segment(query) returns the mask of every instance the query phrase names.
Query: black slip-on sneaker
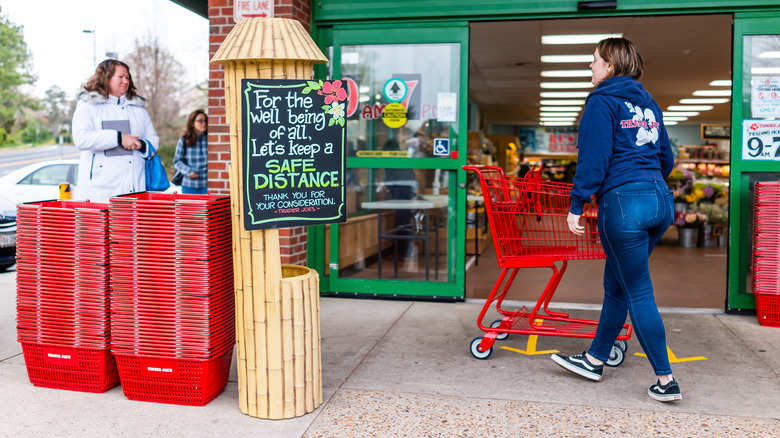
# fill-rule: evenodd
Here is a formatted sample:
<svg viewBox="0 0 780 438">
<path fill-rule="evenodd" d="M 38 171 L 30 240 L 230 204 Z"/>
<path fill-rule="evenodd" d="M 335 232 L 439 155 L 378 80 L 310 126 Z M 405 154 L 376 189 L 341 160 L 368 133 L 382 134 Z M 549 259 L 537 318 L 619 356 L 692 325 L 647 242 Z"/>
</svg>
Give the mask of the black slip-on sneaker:
<svg viewBox="0 0 780 438">
<path fill-rule="evenodd" d="M 584 377 L 595 381 L 599 381 L 602 379 L 603 365 L 595 365 L 589 362 L 585 355 L 586 353 L 584 350 L 583 353 L 571 356 L 562 356 L 556 353 L 551 356 L 552 360 L 562 367 L 572 372 Z"/>
<path fill-rule="evenodd" d="M 655 400 L 663 402 L 682 400 L 681 392 L 679 386 L 676 381 L 673 379 L 665 385 L 661 385 L 659 380 L 653 385 L 648 388 L 648 395 Z"/>
</svg>

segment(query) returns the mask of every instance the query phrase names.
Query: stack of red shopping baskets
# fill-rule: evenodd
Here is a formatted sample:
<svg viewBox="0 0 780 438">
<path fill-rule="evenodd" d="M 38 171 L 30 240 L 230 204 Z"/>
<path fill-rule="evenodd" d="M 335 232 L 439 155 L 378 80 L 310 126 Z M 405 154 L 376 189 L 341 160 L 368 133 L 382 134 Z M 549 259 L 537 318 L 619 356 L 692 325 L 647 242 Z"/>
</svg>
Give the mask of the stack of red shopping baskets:
<svg viewBox="0 0 780 438">
<path fill-rule="evenodd" d="M 227 382 L 235 337 L 231 225 L 229 197 L 152 193 L 138 193 L 113 198 L 110 202 L 111 275 L 112 351 L 116 356 L 123 390 L 128 399 L 190 405 L 205 405 L 223 390 Z"/>
<path fill-rule="evenodd" d="M 755 188 L 754 233 L 753 262 L 753 291 L 755 295 L 758 320 L 761 325 L 780 327 L 780 181 L 776 182 L 756 182 Z"/>
<path fill-rule="evenodd" d="M 46 201 L 19 205 L 17 216 L 17 335 L 22 347 L 29 378 L 35 386 L 90 392 L 103 392 L 117 385 L 119 381 L 115 358 L 110 354 L 109 292 L 108 204 L 65 201 Z"/>
</svg>

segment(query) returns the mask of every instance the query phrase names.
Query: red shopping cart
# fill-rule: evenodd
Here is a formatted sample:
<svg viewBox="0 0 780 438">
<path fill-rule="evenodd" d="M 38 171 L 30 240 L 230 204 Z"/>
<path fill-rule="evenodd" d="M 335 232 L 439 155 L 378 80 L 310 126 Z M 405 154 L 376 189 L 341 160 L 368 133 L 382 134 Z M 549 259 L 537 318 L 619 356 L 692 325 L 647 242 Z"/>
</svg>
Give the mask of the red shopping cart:
<svg viewBox="0 0 780 438">
<path fill-rule="evenodd" d="M 594 201 L 585 206 L 581 221 L 586 233 L 580 237 L 569 232 L 566 220 L 570 205 L 569 195 L 573 184 L 542 181 L 540 169 L 533 170 L 522 178 L 506 177 L 500 167 L 467 165 L 462 168 L 478 174 L 499 267 L 501 272 L 478 318 L 478 327 L 486 333 L 470 343 L 471 354 L 478 359 L 486 359 L 491 355 L 494 341 L 506 339 L 509 334 L 594 338 L 598 321 L 572 318 L 566 313 L 550 311 L 548 306 L 566 270 L 568 260 L 602 259 L 606 257 L 600 243 L 596 224 L 597 208 Z M 506 310 L 501 306 L 520 268 L 538 268 L 551 267 L 552 275 L 539 299 L 532 310 L 524 306 L 516 310 Z M 632 327 L 625 323 L 606 364 L 617 367 L 623 362 Z M 488 326 L 483 325 L 484 318 L 494 302 L 502 319 L 495 321 Z"/>
</svg>

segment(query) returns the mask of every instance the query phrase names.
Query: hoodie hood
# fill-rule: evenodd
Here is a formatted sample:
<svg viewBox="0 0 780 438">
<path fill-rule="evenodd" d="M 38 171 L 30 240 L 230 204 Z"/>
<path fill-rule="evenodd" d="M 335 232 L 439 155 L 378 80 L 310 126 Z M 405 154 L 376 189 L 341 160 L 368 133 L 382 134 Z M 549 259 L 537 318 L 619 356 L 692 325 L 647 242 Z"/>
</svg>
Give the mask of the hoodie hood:
<svg viewBox="0 0 780 438">
<path fill-rule="evenodd" d="M 147 104 L 146 99 L 137 95 L 132 99 L 127 99 L 125 95 L 118 98 L 110 95 L 106 97 L 95 91 L 90 91 L 82 90 L 77 96 L 78 99 L 91 104 L 112 103 L 125 103 L 129 105 L 133 105 L 145 108 Z"/>
<path fill-rule="evenodd" d="M 588 99 L 595 95 L 611 96 L 627 100 L 635 105 L 646 107 L 653 101 L 652 96 L 643 87 L 642 83 L 635 80 L 628 76 L 617 76 L 608 79 L 602 82 L 588 95 Z"/>
</svg>

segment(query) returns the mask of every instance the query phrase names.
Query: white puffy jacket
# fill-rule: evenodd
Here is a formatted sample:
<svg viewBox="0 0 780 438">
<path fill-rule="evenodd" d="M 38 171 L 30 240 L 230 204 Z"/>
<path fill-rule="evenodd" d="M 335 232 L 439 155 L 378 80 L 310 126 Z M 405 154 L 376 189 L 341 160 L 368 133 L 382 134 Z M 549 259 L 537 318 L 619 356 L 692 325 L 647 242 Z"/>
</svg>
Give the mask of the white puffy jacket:
<svg viewBox="0 0 780 438">
<path fill-rule="evenodd" d="M 118 143 L 116 130 L 102 130 L 102 121 L 129 120 L 131 134 L 147 140 L 157 149 L 159 141 L 146 108 L 146 101 L 139 96 L 129 100 L 124 96 L 117 98 L 109 95 L 107 99 L 96 92 L 82 91 L 78 96 L 78 100 L 72 121 L 72 129 L 74 144 L 81 151 L 77 188 L 75 198 L 105 203 L 112 197 L 120 194 L 145 191 L 145 159 L 149 153 L 148 147 L 144 153 L 135 151 L 130 155 L 106 156 L 105 150 L 116 147 Z"/>
</svg>

